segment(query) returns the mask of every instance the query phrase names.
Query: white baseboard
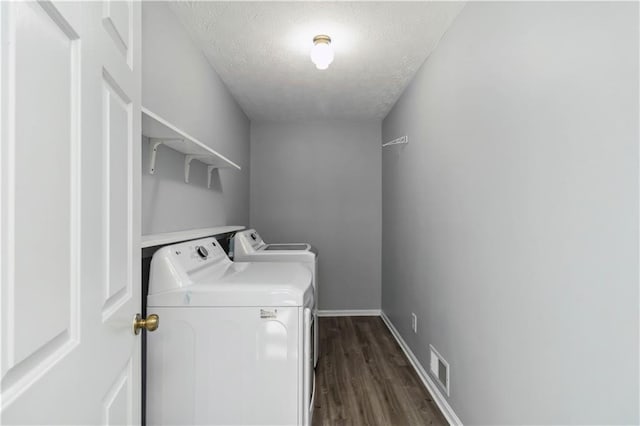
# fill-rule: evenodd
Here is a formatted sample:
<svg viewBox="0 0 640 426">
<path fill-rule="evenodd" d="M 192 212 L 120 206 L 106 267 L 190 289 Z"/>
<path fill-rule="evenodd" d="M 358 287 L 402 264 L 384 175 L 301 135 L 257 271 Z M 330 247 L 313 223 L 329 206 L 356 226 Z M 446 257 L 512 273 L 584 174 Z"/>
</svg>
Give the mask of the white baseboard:
<svg viewBox="0 0 640 426">
<path fill-rule="evenodd" d="M 385 313 L 380 310 L 380 316 L 392 334 L 407 357 L 430 394 L 450 425 L 462 425 L 462 423 L 436 385 L 424 369 L 418 360 Z"/>
<path fill-rule="evenodd" d="M 366 310 L 318 310 L 318 317 L 330 317 L 353 316 L 380 316 L 382 310 L 378 309 L 370 309 Z"/>
</svg>

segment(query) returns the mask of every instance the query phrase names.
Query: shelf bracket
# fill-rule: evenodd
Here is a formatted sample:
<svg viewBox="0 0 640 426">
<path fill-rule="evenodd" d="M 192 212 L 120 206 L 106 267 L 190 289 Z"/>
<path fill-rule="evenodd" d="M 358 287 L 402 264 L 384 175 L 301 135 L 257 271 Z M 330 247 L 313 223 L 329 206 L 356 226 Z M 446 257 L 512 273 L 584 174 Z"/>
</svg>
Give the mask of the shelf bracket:
<svg viewBox="0 0 640 426">
<path fill-rule="evenodd" d="M 157 151 L 159 146 L 163 144 L 164 144 L 164 140 L 160 139 L 150 138 L 149 141 L 151 145 L 150 165 L 149 169 L 149 173 L 153 175 L 154 174 L 155 174 L 156 169 L 156 165 Z"/>
<path fill-rule="evenodd" d="M 185 155 L 185 163 L 184 167 L 185 177 L 185 183 L 189 183 L 190 164 L 192 160 L 197 158 L 196 156 L 192 155 Z"/>
<path fill-rule="evenodd" d="M 404 144 L 408 144 L 408 136 L 404 136 L 400 137 L 391 141 L 382 144 L 382 147 L 385 147 L 393 145 Z"/>
<path fill-rule="evenodd" d="M 149 138 L 149 141 L 151 149 L 149 173 L 153 175 L 156 171 L 156 167 L 157 153 L 159 146 L 168 143 L 166 142 L 174 141 L 185 142 L 185 139 L 167 139 L 153 138 Z"/>
<path fill-rule="evenodd" d="M 189 183 L 190 166 L 191 162 L 191 161 L 196 160 L 203 158 L 207 158 L 207 156 L 197 155 L 192 155 L 188 154 L 186 155 L 185 156 L 185 183 Z"/>
<path fill-rule="evenodd" d="M 207 169 L 208 177 L 207 184 L 207 188 L 210 188 L 211 186 L 212 174 L 213 170 L 218 168 L 218 166 L 213 165 L 209 165 Z"/>
</svg>

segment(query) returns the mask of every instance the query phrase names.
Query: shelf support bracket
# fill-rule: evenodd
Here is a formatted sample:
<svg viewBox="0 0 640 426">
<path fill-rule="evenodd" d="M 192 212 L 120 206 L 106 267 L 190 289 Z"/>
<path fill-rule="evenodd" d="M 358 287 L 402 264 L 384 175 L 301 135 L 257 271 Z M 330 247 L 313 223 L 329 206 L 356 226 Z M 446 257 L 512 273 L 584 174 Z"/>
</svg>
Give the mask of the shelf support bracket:
<svg viewBox="0 0 640 426">
<path fill-rule="evenodd" d="M 160 139 L 150 138 L 149 141 L 151 145 L 150 165 L 149 169 L 149 173 L 153 175 L 154 174 L 155 174 L 156 169 L 156 165 L 157 151 L 159 146 L 163 144 L 164 144 L 164 140 Z"/>
<path fill-rule="evenodd" d="M 186 156 L 185 154 L 185 163 L 184 167 L 185 177 L 185 183 L 189 183 L 189 181 L 190 165 L 192 160 L 197 158 L 196 156 L 187 154 Z"/>
<path fill-rule="evenodd" d="M 191 162 L 191 161 L 196 160 L 203 158 L 207 158 L 206 156 L 198 155 L 194 155 L 188 154 L 186 155 L 185 156 L 185 183 L 189 183 L 190 166 Z"/>
<path fill-rule="evenodd" d="M 213 170 L 217 169 L 218 167 L 214 165 L 209 165 L 207 169 L 208 174 L 207 187 L 208 188 L 212 187 L 211 186 L 212 174 Z"/>
<path fill-rule="evenodd" d="M 403 136 L 382 144 L 382 147 L 384 147 L 401 144 L 408 144 L 408 136 Z"/>
</svg>

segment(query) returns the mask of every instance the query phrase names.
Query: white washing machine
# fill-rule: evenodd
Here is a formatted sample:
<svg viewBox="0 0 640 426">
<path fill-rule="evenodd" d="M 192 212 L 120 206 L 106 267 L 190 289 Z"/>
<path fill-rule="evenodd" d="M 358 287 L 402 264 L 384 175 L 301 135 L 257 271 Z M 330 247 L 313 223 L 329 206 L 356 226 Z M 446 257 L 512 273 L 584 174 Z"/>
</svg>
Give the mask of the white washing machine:
<svg viewBox="0 0 640 426">
<path fill-rule="evenodd" d="M 147 424 L 154 425 L 236 424 L 247 425 L 311 425 L 313 410 L 314 380 L 312 336 L 314 332 L 312 273 L 300 264 L 231 262 L 214 237 L 164 247 L 155 253 L 151 263 L 147 312 L 159 315 L 159 328 L 147 339 L 147 395 L 146 402 Z"/>
<path fill-rule="evenodd" d="M 238 232 L 233 237 L 231 250 L 233 251 L 233 257 L 235 261 L 266 262 L 295 262 L 302 263 L 307 266 L 313 275 L 314 299 L 317 303 L 313 313 L 317 331 L 314 335 L 314 368 L 317 364 L 319 353 L 319 341 L 317 313 L 318 293 L 318 282 L 317 278 L 318 266 L 318 251 L 311 245 L 307 243 L 288 243 L 266 244 L 254 228 L 242 231 Z"/>
</svg>

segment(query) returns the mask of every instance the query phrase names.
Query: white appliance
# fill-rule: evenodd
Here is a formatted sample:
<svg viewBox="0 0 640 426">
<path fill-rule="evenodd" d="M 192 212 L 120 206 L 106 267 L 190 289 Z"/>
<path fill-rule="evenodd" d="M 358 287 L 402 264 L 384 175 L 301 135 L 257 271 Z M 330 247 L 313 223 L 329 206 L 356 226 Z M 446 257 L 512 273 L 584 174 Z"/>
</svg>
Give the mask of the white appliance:
<svg viewBox="0 0 640 426">
<path fill-rule="evenodd" d="M 214 237 L 163 247 L 154 254 L 151 264 L 147 311 L 159 315 L 160 327 L 147 339 L 147 423 L 151 425 L 235 424 L 310 425 L 313 411 L 314 380 L 312 336 L 314 332 L 312 273 L 300 264 L 231 262 Z"/>
<path fill-rule="evenodd" d="M 266 244 L 254 228 L 235 233 L 233 238 L 231 249 L 233 252 L 234 261 L 266 262 L 295 262 L 302 263 L 307 266 L 313 275 L 314 299 L 316 303 L 313 313 L 317 331 L 318 323 L 317 317 L 318 285 L 317 275 L 318 269 L 318 251 L 311 245 L 307 243 L 288 243 Z M 319 353 L 319 336 L 317 332 L 314 334 L 314 368 L 317 364 Z"/>
</svg>

